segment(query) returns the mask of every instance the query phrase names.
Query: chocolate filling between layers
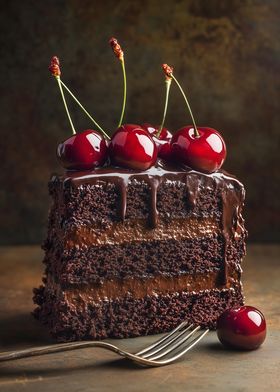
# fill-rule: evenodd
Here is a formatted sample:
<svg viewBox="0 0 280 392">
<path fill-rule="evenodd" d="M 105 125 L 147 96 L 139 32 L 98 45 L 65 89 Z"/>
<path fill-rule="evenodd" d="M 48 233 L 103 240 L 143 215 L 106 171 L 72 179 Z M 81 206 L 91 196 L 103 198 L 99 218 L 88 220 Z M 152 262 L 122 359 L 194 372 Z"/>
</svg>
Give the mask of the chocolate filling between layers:
<svg viewBox="0 0 280 392">
<path fill-rule="evenodd" d="M 189 218 L 185 219 L 175 219 L 167 223 L 160 221 L 154 229 L 148 228 L 144 220 L 130 221 L 125 223 L 117 222 L 112 223 L 104 229 L 99 226 L 95 227 L 79 226 L 77 228 L 64 232 L 64 248 L 68 249 L 75 247 L 109 245 L 116 245 L 131 242 L 139 241 L 146 242 L 146 241 L 167 240 L 171 238 L 175 240 L 198 238 L 211 236 L 214 233 L 220 234 L 219 223 L 213 219 L 204 219 Z"/>
<path fill-rule="evenodd" d="M 77 306 L 85 306 L 90 303 L 106 300 L 112 300 L 124 297 L 128 295 L 136 299 L 143 298 L 147 296 L 179 292 L 197 292 L 206 290 L 230 288 L 239 281 L 241 272 L 231 268 L 229 268 L 228 282 L 225 284 L 221 281 L 219 271 L 213 271 L 202 274 L 184 274 L 177 276 L 158 276 L 147 278 L 137 278 L 115 279 L 107 280 L 98 284 L 92 284 L 63 288 L 50 276 L 48 278 L 47 287 L 55 291 L 57 296 L 63 293 L 69 302 Z"/>
</svg>

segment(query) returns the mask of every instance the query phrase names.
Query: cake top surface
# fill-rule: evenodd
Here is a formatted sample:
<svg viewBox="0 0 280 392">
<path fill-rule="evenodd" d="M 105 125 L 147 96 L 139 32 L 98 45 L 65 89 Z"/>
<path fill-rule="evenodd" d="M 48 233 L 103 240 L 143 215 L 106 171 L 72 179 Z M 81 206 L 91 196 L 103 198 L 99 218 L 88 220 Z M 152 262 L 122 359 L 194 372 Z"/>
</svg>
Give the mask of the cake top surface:
<svg viewBox="0 0 280 392">
<path fill-rule="evenodd" d="M 113 166 L 109 166 L 83 171 L 67 171 L 62 175 L 54 175 L 52 179 L 57 179 L 77 185 L 88 183 L 96 183 L 96 181 L 100 180 L 108 182 L 112 182 L 122 180 L 126 185 L 130 180 L 135 179 L 141 181 L 147 181 L 156 180 L 161 181 L 164 179 L 172 181 L 186 181 L 187 177 L 190 181 L 191 178 L 204 180 L 202 182 L 229 183 L 234 182 L 238 188 L 243 188 L 243 184 L 233 175 L 224 170 L 220 170 L 212 173 L 202 173 L 186 166 L 180 166 L 168 163 L 160 159 L 158 159 L 155 165 L 145 171 L 141 170 L 135 170 Z"/>
</svg>

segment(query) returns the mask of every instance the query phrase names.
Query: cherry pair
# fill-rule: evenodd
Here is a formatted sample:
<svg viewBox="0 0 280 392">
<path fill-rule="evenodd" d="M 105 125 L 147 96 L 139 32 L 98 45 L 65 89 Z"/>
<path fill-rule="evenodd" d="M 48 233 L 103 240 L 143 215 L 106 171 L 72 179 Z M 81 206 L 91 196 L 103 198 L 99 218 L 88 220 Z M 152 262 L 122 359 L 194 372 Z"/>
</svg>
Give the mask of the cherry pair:
<svg viewBox="0 0 280 392">
<path fill-rule="evenodd" d="M 146 170 L 155 164 L 160 149 L 157 149 L 156 143 L 152 137 L 152 132 L 149 132 L 141 127 L 133 124 L 126 124 L 118 128 L 112 138 L 112 140 L 107 142 L 103 136 L 96 131 L 91 130 L 87 130 L 78 134 L 73 135 L 58 146 L 57 154 L 63 166 L 69 170 L 86 170 L 103 165 L 110 155 L 111 162 L 115 165 L 137 170 Z M 164 151 L 164 146 L 159 145 Z"/>
<path fill-rule="evenodd" d="M 203 127 L 198 127 L 197 129 L 199 136 L 195 136 L 195 131 L 193 126 L 186 126 L 178 130 L 173 136 L 166 128 L 162 128 L 159 138 L 157 137 L 158 127 L 155 128 L 148 124 L 144 124 L 143 126 L 148 132 L 152 134 L 154 140 L 158 148 L 158 156 L 165 160 L 188 166 L 193 169 L 204 172 L 209 173 L 216 171 L 222 166 L 226 156 L 226 147 L 223 139 L 219 133 L 214 129 Z"/>
</svg>

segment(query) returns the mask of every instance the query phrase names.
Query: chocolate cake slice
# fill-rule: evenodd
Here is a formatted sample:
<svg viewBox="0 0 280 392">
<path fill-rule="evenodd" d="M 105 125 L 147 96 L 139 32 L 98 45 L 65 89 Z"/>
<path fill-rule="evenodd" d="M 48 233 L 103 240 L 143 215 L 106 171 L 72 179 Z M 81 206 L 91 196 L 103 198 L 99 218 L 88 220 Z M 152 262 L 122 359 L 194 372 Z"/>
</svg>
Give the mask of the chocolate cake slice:
<svg viewBox="0 0 280 392">
<path fill-rule="evenodd" d="M 210 174 L 205 174 L 189 169 L 168 166 L 159 161 L 156 166 L 141 172 L 110 167 L 105 167 L 85 172 L 69 172 L 62 176 L 53 176 L 48 186 L 53 202 L 49 217 L 48 235 L 44 245 L 46 270 L 42 286 L 34 291 L 34 301 L 38 306 L 34 312 L 35 316 L 49 327 L 51 334 L 60 341 L 115 337 L 119 338 L 137 336 L 169 331 L 184 320 L 206 327 L 215 328 L 217 318 L 225 309 L 243 304 L 242 285 L 240 281 L 242 259 L 245 253 L 245 242 L 246 232 L 242 215 L 244 199 L 244 187 L 235 177 L 221 171 Z"/>
</svg>

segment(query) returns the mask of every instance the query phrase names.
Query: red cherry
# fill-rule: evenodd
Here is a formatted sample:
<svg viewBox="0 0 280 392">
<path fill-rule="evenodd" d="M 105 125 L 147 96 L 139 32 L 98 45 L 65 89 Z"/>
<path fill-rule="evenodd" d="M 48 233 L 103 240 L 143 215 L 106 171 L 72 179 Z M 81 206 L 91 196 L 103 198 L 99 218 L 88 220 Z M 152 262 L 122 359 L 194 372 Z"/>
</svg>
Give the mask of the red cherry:
<svg viewBox="0 0 280 392">
<path fill-rule="evenodd" d="M 106 141 L 102 135 L 97 131 L 88 129 L 80 133 L 75 134 L 58 145 L 57 151 L 57 155 L 63 167 L 69 170 L 88 170 L 93 168 L 104 164 L 108 156 L 108 149 Z"/>
<path fill-rule="evenodd" d="M 198 127 L 199 137 L 194 136 L 194 126 L 185 126 L 176 132 L 172 137 L 171 144 L 173 159 L 192 168 L 192 169 L 208 173 L 211 173 L 218 170 L 222 165 L 226 157 L 226 145 L 221 135 L 216 130 L 206 127 Z"/>
<path fill-rule="evenodd" d="M 242 306 L 239 308 L 226 310 L 219 318 L 217 324 L 217 334 L 219 339 L 222 344 L 229 347 L 247 350 L 252 350 L 257 348 L 264 342 L 266 335 L 266 322 L 263 314 L 257 309 L 251 306 Z"/>
<path fill-rule="evenodd" d="M 116 130 L 110 142 L 109 151 L 112 162 L 115 166 L 120 166 L 138 170 L 148 170 L 153 164 L 154 166 L 157 156 L 157 148 L 152 138 L 143 128 L 138 125 L 130 124 L 124 124 Z"/>
<path fill-rule="evenodd" d="M 163 128 L 160 134 L 159 139 L 156 135 L 158 131 L 159 127 L 159 126 L 154 127 L 151 124 L 145 123 L 142 126 L 142 128 L 152 135 L 154 141 L 157 147 L 158 151 L 158 157 L 163 159 L 166 160 L 171 160 L 171 146 L 170 142 L 171 142 L 172 135 L 168 130 L 167 128 Z"/>
</svg>

